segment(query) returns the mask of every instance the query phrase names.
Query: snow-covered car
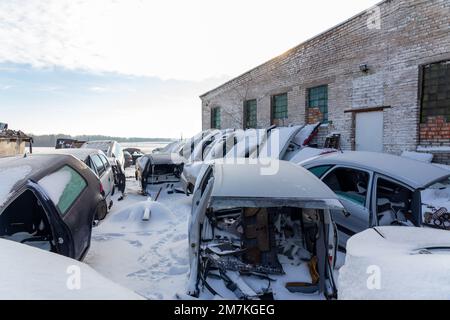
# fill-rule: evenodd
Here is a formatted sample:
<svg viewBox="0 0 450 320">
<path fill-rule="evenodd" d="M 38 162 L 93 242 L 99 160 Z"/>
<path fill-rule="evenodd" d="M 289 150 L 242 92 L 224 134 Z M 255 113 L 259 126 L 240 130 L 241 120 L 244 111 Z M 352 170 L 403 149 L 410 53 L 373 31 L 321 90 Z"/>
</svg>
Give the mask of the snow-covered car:
<svg viewBox="0 0 450 320">
<path fill-rule="evenodd" d="M 88 149 L 85 148 L 81 149 L 60 149 L 54 151 L 51 153 L 71 155 L 83 162 L 96 174 L 100 181 L 100 188 L 105 200 L 105 204 L 102 211 L 98 213 L 97 218 L 102 221 L 106 216 L 109 210 L 113 206 L 112 196 L 115 192 L 114 174 L 111 166 L 105 154 L 101 150 L 95 149 Z"/>
<path fill-rule="evenodd" d="M 226 298 L 253 299 L 261 298 L 290 299 L 334 297 L 336 293 L 332 269 L 334 264 L 337 245 L 336 230 L 331 219 L 330 210 L 345 210 L 332 191 L 311 173 L 289 162 L 276 160 L 269 160 L 256 164 L 244 164 L 246 159 L 241 159 L 240 164 L 230 164 L 223 160 L 218 160 L 205 165 L 199 176 L 194 193 L 192 209 L 189 225 L 189 240 L 190 276 L 188 284 L 188 294 L 195 296 L 216 295 Z M 269 175 L 262 174 L 267 165 L 277 167 L 276 173 Z"/>
<path fill-rule="evenodd" d="M 337 225 L 339 232 L 339 245 L 344 248 L 349 237 L 368 228 L 376 226 L 402 225 L 407 226 L 424 226 L 450 230 L 450 172 L 434 165 L 393 155 L 378 153 L 350 151 L 346 152 L 337 152 L 323 155 L 301 162 L 300 165 L 306 168 L 322 180 L 330 189 L 334 191 L 346 209 L 346 213 L 333 213 L 333 218 Z"/>
<path fill-rule="evenodd" d="M 116 184 L 118 184 L 117 178 L 117 174 L 121 174 L 125 172 L 125 160 L 122 146 L 116 141 L 112 140 L 101 140 L 97 141 L 89 141 L 83 144 L 81 148 L 93 149 L 97 149 L 103 151 L 108 158 L 112 166 L 116 172 Z"/>
<path fill-rule="evenodd" d="M 103 212 L 105 203 L 98 178 L 87 165 L 72 156 L 66 155 L 30 155 L 24 158 L 14 157 L 0 159 L 0 232 L 0 237 L 23 243 L 79 260 L 83 259 L 89 249 L 94 218 Z"/>
<path fill-rule="evenodd" d="M 181 180 L 181 186 L 186 194 L 192 194 L 196 181 L 197 177 L 202 166 L 203 162 L 207 162 L 223 158 L 227 154 L 244 138 L 244 130 L 238 130 L 236 131 L 225 132 L 218 138 L 214 137 L 213 141 L 208 145 L 204 148 L 203 155 L 203 161 L 195 161 L 188 163 L 184 165 L 180 180 Z"/>
<path fill-rule="evenodd" d="M 143 298 L 135 293 L 116 284 L 102 276 L 86 264 L 55 254 L 10 241 L 0 239 L 0 300 L 142 300 Z"/>
<path fill-rule="evenodd" d="M 426 228 L 390 227 L 376 227 L 365 231 L 354 236 L 348 241 L 345 265 L 339 270 L 339 299 L 380 300 L 428 300 L 433 299 L 450 300 L 450 232 Z"/>
<path fill-rule="evenodd" d="M 180 181 L 180 176 L 183 169 L 184 161 L 185 159 L 174 153 L 172 154 L 160 154 L 157 153 L 153 154 L 148 154 L 143 156 L 137 160 L 135 174 L 136 180 L 139 180 L 143 191 L 144 193 L 148 184 L 175 183 Z"/>
</svg>

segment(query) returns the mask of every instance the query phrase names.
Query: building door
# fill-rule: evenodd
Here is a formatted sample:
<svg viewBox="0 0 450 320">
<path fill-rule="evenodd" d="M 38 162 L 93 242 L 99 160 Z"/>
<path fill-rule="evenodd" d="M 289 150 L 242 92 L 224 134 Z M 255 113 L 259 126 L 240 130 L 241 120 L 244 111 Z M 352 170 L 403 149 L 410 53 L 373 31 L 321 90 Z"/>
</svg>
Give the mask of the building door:
<svg viewBox="0 0 450 320">
<path fill-rule="evenodd" d="M 356 114 L 355 135 L 355 150 L 360 151 L 383 152 L 383 112 L 382 111 L 378 112 L 364 112 Z"/>
</svg>

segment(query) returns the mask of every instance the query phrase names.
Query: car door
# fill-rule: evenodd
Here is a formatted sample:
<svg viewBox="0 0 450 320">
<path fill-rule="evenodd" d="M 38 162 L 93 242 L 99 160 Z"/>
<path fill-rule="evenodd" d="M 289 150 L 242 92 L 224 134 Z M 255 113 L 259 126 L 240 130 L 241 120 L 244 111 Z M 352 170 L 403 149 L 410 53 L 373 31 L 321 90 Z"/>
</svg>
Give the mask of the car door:
<svg viewBox="0 0 450 320">
<path fill-rule="evenodd" d="M 188 295 L 198 296 L 198 286 L 199 256 L 201 241 L 202 224 L 205 216 L 213 186 L 214 180 L 211 166 L 203 177 L 203 178 L 199 186 L 194 193 L 191 215 L 189 221 L 189 250 L 190 272 L 187 288 Z"/>
<path fill-rule="evenodd" d="M 106 195 L 112 195 L 112 193 L 114 186 L 114 174 L 111 166 L 108 160 L 105 155 L 99 154 L 101 155 L 98 155 L 103 163 L 105 170 L 105 172 L 101 180 L 103 186 L 105 190 Z"/>
<path fill-rule="evenodd" d="M 393 225 L 412 226 L 420 226 L 420 215 L 414 203 L 414 189 L 400 182 L 386 176 L 376 173 L 374 179 L 372 197 L 373 226 L 389 226 Z"/>
<path fill-rule="evenodd" d="M 91 159 L 94 166 L 97 172 L 98 177 L 102 185 L 103 189 L 105 193 L 104 197 L 108 196 L 111 191 L 109 188 L 108 176 L 106 174 L 106 169 L 103 162 L 100 157 L 101 156 L 94 154 L 96 155 L 91 155 Z"/>
<path fill-rule="evenodd" d="M 332 216 L 337 226 L 339 233 L 339 246 L 344 247 L 344 249 L 349 238 L 357 233 L 361 232 L 370 227 L 371 219 L 370 201 L 372 173 L 368 171 L 350 167 L 342 166 L 336 166 L 324 175 L 321 180 L 336 194 L 346 210 L 344 213 L 340 211 L 332 210 Z"/>
<path fill-rule="evenodd" d="M 88 183 L 82 175 L 76 170 L 70 166 L 67 165 L 41 179 L 38 183 L 45 191 L 57 209 L 60 216 L 69 229 L 72 237 L 74 251 L 74 258 L 77 259 L 81 258 L 83 254 L 89 246 L 93 221 L 85 220 L 90 216 L 83 212 L 85 208 L 81 198 L 85 192 L 88 192 Z"/>
</svg>

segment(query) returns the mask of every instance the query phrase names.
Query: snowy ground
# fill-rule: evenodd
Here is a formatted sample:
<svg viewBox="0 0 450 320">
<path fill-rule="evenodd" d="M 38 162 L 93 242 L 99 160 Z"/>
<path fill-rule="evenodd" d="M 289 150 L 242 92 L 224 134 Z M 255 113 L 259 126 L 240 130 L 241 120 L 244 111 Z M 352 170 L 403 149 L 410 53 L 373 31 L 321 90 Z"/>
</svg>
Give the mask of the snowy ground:
<svg viewBox="0 0 450 320">
<path fill-rule="evenodd" d="M 167 194 L 166 186 L 152 186 L 148 190 L 153 199 L 161 187 L 163 187 L 158 201 L 168 207 L 172 212 L 174 216 L 151 216 L 150 221 L 142 221 L 139 216 L 123 219 L 133 207 L 133 205 L 142 201 L 147 201 L 148 197 L 140 195 L 140 188 L 138 183 L 134 178 L 134 169 L 130 167 L 127 171 L 127 197 L 122 201 L 117 201 L 118 194 L 114 195 L 114 204 L 106 219 L 97 227 L 93 231 L 91 248 L 85 262 L 109 279 L 130 289 L 149 299 L 174 299 L 177 293 L 185 293 L 186 282 L 189 269 L 188 258 L 187 224 L 191 205 L 191 198 L 183 194 Z"/>
</svg>

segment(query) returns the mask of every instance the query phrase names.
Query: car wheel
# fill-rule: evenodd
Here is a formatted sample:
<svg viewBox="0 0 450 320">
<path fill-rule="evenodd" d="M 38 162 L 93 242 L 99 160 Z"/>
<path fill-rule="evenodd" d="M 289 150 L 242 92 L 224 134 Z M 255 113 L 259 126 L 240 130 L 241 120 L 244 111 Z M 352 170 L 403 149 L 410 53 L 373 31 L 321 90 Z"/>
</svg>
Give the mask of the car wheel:
<svg viewBox="0 0 450 320">
<path fill-rule="evenodd" d="M 98 205 L 97 210 L 95 216 L 95 220 L 100 220 L 98 221 L 104 220 L 107 214 L 108 210 L 107 205 L 105 200 L 103 200 L 99 206 Z"/>
</svg>

